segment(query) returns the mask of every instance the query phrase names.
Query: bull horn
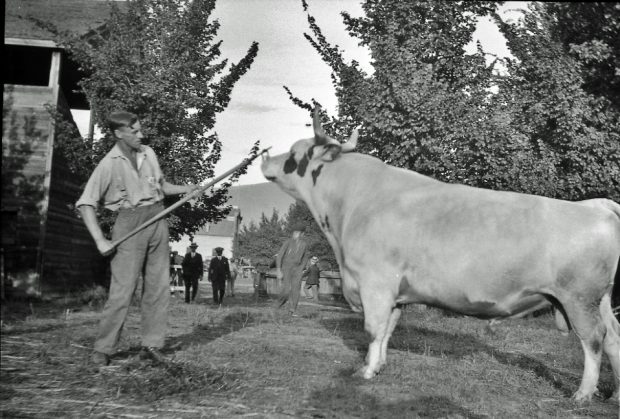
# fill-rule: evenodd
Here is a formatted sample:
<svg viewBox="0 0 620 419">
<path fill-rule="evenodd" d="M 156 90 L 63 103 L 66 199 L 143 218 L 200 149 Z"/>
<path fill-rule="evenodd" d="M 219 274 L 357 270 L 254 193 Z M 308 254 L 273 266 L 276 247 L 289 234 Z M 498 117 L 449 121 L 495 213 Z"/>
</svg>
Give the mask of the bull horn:
<svg viewBox="0 0 620 419">
<path fill-rule="evenodd" d="M 354 150 L 357 144 L 358 139 L 359 135 L 359 131 L 356 127 L 352 133 L 348 141 L 342 145 L 341 152 L 345 153 L 346 152 L 350 152 Z"/>
<path fill-rule="evenodd" d="M 325 132 L 322 127 L 320 119 L 320 107 L 321 106 L 317 105 L 314 110 L 313 115 L 313 126 L 315 137 L 315 143 L 318 145 L 323 145 L 328 142 L 328 138 Z"/>
</svg>

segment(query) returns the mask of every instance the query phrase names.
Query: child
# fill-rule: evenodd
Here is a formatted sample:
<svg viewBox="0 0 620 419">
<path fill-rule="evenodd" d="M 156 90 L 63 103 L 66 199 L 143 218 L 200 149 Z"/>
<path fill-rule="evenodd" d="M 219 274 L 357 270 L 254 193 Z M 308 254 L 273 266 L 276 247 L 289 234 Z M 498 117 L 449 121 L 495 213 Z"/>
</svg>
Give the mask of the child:
<svg viewBox="0 0 620 419">
<path fill-rule="evenodd" d="M 305 276 L 307 276 L 306 283 L 304 290 L 307 299 L 312 299 L 316 302 L 320 301 L 319 300 L 318 295 L 319 279 L 320 271 L 318 264 L 318 257 L 314 256 L 310 259 L 310 264 L 305 271 Z M 307 292 L 310 288 L 312 291 L 312 296 Z"/>
</svg>

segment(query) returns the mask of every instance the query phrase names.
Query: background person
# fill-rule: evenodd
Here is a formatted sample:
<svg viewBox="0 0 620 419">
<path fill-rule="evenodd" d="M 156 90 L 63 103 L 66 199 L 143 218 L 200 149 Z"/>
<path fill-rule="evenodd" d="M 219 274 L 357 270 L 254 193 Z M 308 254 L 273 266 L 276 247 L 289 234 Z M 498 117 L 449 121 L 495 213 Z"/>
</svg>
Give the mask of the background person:
<svg viewBox="0 0 620 419">
<path fill-rule="evenodd" d="M 164 195 L 174 195 L 190 193 L 200 187 L 195 185 L 172 185 L 165 180 L 154 151 L 149 147 L 142 144 L 143 136 L 138 118 L 135 114 L 123 111 L 110 113 L 107 125 L 117 143 L 99 163 L 91 175 L 76 205 L 87 228 L 93 238 L 100 253 L 105 255 L 114 252 L 112 242 L 105 237 L 98 222 L 95 209 L 101 204 L 107 209 L 119 212 L 112 231 L 112 239 L 118 239 L 162 211 Z M 140 278 L 143 278 L 143 290 L 141 302 L 142 326 L 142 344 L 141 357 L 149 356 L 159 361 L 166 360 L 159 350 L 163 347 L 166 331 L 169 296 L 169 237 L 167 221 L 162 218 L 125 240 L 117 246 L 110 262 L 111 280 L 108 298 L 103 311 L 91 361 L 98 366 L 106 365 L 118 342 L 131 300 Z"/>
<path fill-rule="evenodd" d="M 305 294 L 307 299 L 312 299 L 316 302 L 320 301 L 319 300 L 319 290 L 318 292 L 319 285 L 320 269 L 318 265 L 318 257 L 314 256 L 310 259 L 310 264 L 304 272 L 304 276 L 306 277 L 306 283 L 304 289 Z M 311 290 L 311 294 L 308 293 L 308 290 Z"/>
<path fill-rule="evenodd" d="M 307 249 L 307 244 L 303 238 L 305 226 L 301 224 L 297 224 L 292 227 L 292 232 L 291 237 L 284 242 L 277 255 L 276 259 L 277 279 L 282 282 L 281 292 L 279 297 L 275 304 L 275 308 L 279 308 L 288 302 L 291 315 L 295 316 L 300 294 L 302 274 L 304 267 L 307 265 L 309 256 Z"/>
<path fill-rule="evenodd" d="M 202 280 L 203 274 L 203 260 L 201 254 L 197 253 L 196 250 L 198 246 L 195 242 L 190 245 L 190 251 L 185 256 L 182 263 L 183 275 L 185 287 L 185 303 L 189 303 L 195 301 L 198 289 L 199 280 Z M 191 300 L 190 297 L 190 290 L 191 292 Z"/>
<path fill-rule="evenodd" d="M 239 270 L 237 262 L 237 259 L 232 259 L 229 264 L 230 270 L 230 278 L 227 282 L 227 295 L 233 297 L 234 297 L 234 288 L 236 279 L 238 275 Z"/>
<path fill-rule="evenodd" d="M 226 286 L 226 281 L 229 280 L 231 275 L 228 261 L 226 257 L 222 256 L 223 251 L 223 247 L 215 247 L 216 256 L 211 259 L 209 267 L 209 278 L 211 281 L 213 293 L 213 299 L 215 304 L 222 305 Z"/>
</svg>

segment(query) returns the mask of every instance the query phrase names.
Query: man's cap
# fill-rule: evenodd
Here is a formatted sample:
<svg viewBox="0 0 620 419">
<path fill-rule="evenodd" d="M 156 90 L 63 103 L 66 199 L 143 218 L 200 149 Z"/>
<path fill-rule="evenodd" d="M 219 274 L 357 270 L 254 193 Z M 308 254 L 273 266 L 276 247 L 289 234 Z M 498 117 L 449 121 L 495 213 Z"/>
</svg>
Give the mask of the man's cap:
<svg viewBox="0 0 620 419">
<path fill-rule="evenodd" d="M 318 261 L 318 257 L 314 256 L 310 259 L 314 261 Z"/>
<path fill-rule="evenodd" d="M 217 254 L 220 255 L 221 255 L 224 249 L 221 247 L 217 247 L 214 249 Z"/>
<path fill-rule="evenodd" d="M 195 243 L 192 243 L 190 246 L 190 248 L 196 248 L 199 246 Z"/>
</svg>

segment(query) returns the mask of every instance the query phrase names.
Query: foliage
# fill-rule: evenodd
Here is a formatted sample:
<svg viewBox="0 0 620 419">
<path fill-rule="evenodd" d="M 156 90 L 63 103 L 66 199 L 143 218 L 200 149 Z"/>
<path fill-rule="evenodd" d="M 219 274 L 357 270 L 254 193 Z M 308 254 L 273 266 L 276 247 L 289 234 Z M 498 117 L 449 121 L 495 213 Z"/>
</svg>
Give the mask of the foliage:
<svg viewBox="0 0 620 419">
<path fill-rule="evenodd" d="M 50 23 L 38 22 L 56 34 L 57 41 L 79 65 L 85 76 L 80 85 L 94 112 L 96 122 L 107 135 L 102 140 L 89 142 L 87 152 L 76 156 L 76 164 L 89 173 L 112 146 L 113 141 L 104 119 L 112 110 L 123 109 L 136 113 L 140 117 L 145 135 L 158 156 L 167 181 L 174 184 L 199 183 L 214 176 L 214 167 L 221 155 L 221 144 L 213 128 L 217 114 L 227 107 L 232 89 L 236 83 L 249 69 L 258 51 L 258 44 L 254 41 L 241 61 L 229 66 L 227 59 L 221 59 L 221 42 L 216 39 L 220 23 L 210 18 L 216 0 L 187 2 L 182 0 L 135 0 L 121 4 L 110 2 L 111 13 L 104 25 L 84 37 L 68 32 L 60 32 Z M 246 170 L 241 170 L 210 195 L 201 197 L 196 203 L 182 205 L 169 219 L 172 240 L 179 239 L 182 234 L 191 234 L 206 222 L 219 220 L 229 211 L 230 207 L 223 207 L 227 198 L 227 188 Z M 65 136 L 66 149 L 84 148 L 83 139 L 78 136 Z M 258 149 L 257 143 L 249 154 L 255 154 Z"/>
<path fill-rule="evenodd" d="M 505 59 L 509 76 L 498 79 L 499 92 L 493 98 L 498 107 L 504 106 L 510 121 L 509 128 L 517 135 L 527 139 L 523 146 L 532 150 L 533 158 L 522 170 L 540 174 L 540 179 L 532 178 L 530 184 L 522 185 L 524 190 L 574 200 L 602 196 L 620 200 L 620 110 L 609 99 L 618 94 L 618 88 L 611 85 L 608 93 L 597 92 L 594 79 L 602 81 L 610 76 L 601 72 L 593 78 L 594 68 L 583 54 L 575 52 L 575 45 L 568 42 L 567 28 L 577 28 L 588 24 L 595 14 L 582 13 L 577 20 L 581 23 L 565 21 L 584 7 L 581 3 L 550 4 L 532 4 L 529 11 L 518 25 L 504 23 L 495 15 L 495 19 L 515 59 Z M 616 13 L 615 26 L 616 40 L 620 33 L 620 14 Z M 582 52 L 587 44 L 585 31 L 580 39 Z M 605 9 L 605 5 L 588 4 L 588 8 Z M 590 32 L 592 42 L 598 35 Z"/>
<path fill-rule="evenodd" d="M 323 113 L 326 131 L 336 138 L 348 136 L 354 126 L 360 125 L 359 151 L 374 155 L 391 164 L 420 172 L 444 181 L 572 199 L 602 196 L 620 199 L 618 116 L 607 95 L 597 92 L 595 81 L 617 77 L 610 69 L 610 61 L 615 66 L 618 31 L 617 10 L 611 6 L 559 3 L 534 5 L 522 21 L 512 24 L 503 22 L 495 11 L 500 2 L 403 2 L 395 0 L 367 0 L 362 4 L 366 16 L 354 18 L 343 11 L 343 19 L 349 33 L 370 49 L 374 73 L 366 74 L 355 61 L 346 63 L 339 48 L 327 41 L 313 17 L 308 15 L 310 34 L 304 35 L 332 70 L 332 79 L 338 101 L 338 115 L 332 118 Z M 497 58 L 488 64 L 480 43 L 475 54 L 467 54 L 464 48 L 472 39 L 477 19 L 483 16 L 494 16 L 515 58 L 505 61 L 506 75 L 496 71 Z M 310 111 L 312 105 L 297 97 L 285 87 L 294 103 Z M 595 37 L 599 27 L 604 32 L 601 39 Z M 581 34 L 577 44 L 572 44 L 576 33 Z M 602 14 L 609 20 L 603 22 L 599 19 Z M 587 8 L 591 13 L 578 14 Z"/>
<path fill-rule="evenodd" d="M 289 238 L 292 232 L 291 226 L 302 223 L 306 228 L 304 239 L 307 243 L 310 254 L 318 257 L 322 266 L 328 266 L 332 269 L 337 269 L 337 262 L 330 246 L 306 205 L 298 201 L 290 206 L 288 212 L 285 217 L 280 217 L 278 213 L 274 208 L 271 218 L 267 218 L 263 212 L 258 226 L 252 221 L 248 226 L 244 226 L 239 233 L 238 247 L 234 251 L 235 255 L 250 259 L 255 266 L 269 266 L 285 240 Z"/>
<path fill-rule="evenodd" d="M 292 226 L 298 224 L 304 225 L 306 227 L 304 238 L 308 245 L 308 249 L 311 256 L 317 256 L 322 267 L 327 265 L 332 269 L 338 269 L 337 262 L 330 245 L 312 215 L 306 204 L 299 200 L 290 206 L 286 218 L 286 230 L 290 236 L 292 232 Z"/>
<path fill-rule="evenodd" d="M 274 259 L 274 255 L 278 252 L 283 242 L 287 239 L 288 235 L 285 229 L 286 223 L 279 215 L 275 208 L 270 218 L 267 218 L 263 212 L 261 219 L 257 226 L 253 221 L 247 226 L 245 224 L 239 233 L 237 243 L 238 247 L 233 251 L 236 256 L 250 259 L 252 264 L 256 266 L 260 265 L 265 266 L 269 266 Z"/>
</svg>

